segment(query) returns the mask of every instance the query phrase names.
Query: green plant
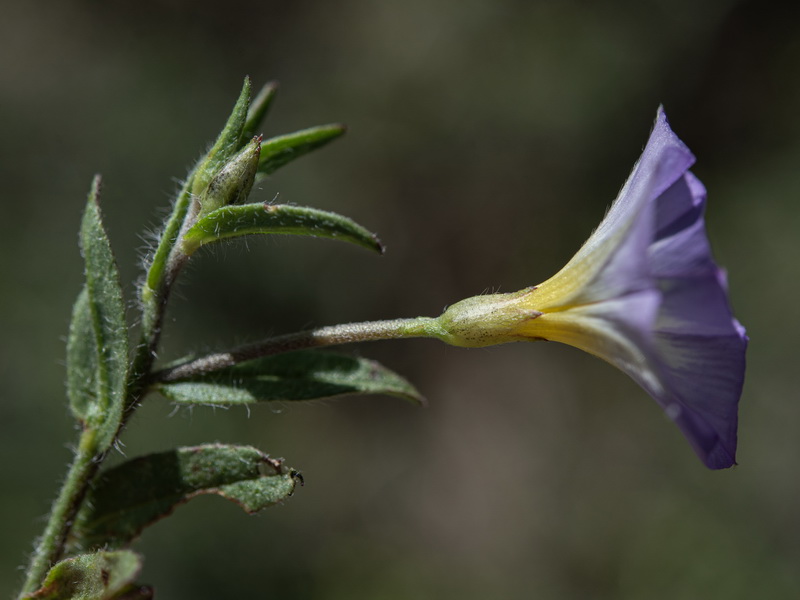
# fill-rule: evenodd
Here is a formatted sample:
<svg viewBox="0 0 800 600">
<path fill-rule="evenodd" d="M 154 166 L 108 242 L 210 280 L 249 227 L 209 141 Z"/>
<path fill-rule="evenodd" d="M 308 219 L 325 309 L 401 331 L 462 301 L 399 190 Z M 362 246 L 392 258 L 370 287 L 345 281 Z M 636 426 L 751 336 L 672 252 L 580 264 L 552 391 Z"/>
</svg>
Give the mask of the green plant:
<svg viewBox="0 0 800 600">
<path fill-rule="evenodd" d="M 100 470 L 134 412 L 152 391 L 180 405 L 240 405 L 273 400 L 305 400 L 349 394 L 389 394 L 420 404 L 421 396 L 409 382 L 376 362 L 318 349 L 325 346 L 391 338 L 432 337 L 457 346 L 477 347 L 514 341 L 549 339 L 572 344 L 615 364 L 642 385 L 678 424 L 700 457 L 710 469 L 731 466 L 735 457 L 737 407 L 743 379 L 746 335 L 730 311 L 723 280 L 708 247 L 703 223 L 704 189 L 688 170 L 695 158 L 671 131 L 661 110 L 644 155 L 605 220 L 571 261 L 548 282 L 513 293 L 482 295 L 455 303 L 438 318 L 423 317 L 336 325 L 270 338 L 257 343 L 163 365 L 155 364 L 168 299 L 185 265 L 201 246 L 247 235 L 289 234 L 342 240 L 381 254 L 383 248 L 375 235 L 348 218 L 318 209 L 247 201 L 254 183 L 291 161 L 334 140 L 345 131 L 341 125 L 320 126 L 265 140 L 257 132 L 277 89 L 267 84 L 251 103 L 248 78 L 228 120 L 215 143 L 190 172 L 177 195 L 138 288 L 138 339 L 132 344 L 119 275 L 99 209 L 100 177 L 92 183 L 80 231 L 86 282 L 74 306 L 67 346 L 67 389 L 71 411 L 82 428 L 74 458 L 28 568 L 20 599 L 142 599 L 152 597 L 152 589 L 136 583 L 142 559 L 128 547 L 142 530 L 197 494 L 217 494 L 253 513 L 287 499 L 303 481 L 300 473 L 252 447 L 216 444 L 180 448 L 135 458 L 110 469 Z"/>
</svg>

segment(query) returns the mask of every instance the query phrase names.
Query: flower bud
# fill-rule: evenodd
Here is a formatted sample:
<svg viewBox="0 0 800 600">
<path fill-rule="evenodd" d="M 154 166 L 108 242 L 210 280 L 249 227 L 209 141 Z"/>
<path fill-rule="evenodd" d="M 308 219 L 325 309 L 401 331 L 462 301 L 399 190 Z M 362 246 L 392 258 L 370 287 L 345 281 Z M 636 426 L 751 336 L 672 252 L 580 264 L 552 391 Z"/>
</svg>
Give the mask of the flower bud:
<svg viewBox="0 0 800 600">
<path fill-rule="evenodd" d="M 235 155 L 213 176 L 208 185 L 201 194 L 199 200 L 201 208 L 201 214 L 207 214 L 223 206 L 240 202 L 246 199 L 252 188 L 258 168 L 261 146 L 261 136 L 257 136 L 240 151 Z"/>
</svg>

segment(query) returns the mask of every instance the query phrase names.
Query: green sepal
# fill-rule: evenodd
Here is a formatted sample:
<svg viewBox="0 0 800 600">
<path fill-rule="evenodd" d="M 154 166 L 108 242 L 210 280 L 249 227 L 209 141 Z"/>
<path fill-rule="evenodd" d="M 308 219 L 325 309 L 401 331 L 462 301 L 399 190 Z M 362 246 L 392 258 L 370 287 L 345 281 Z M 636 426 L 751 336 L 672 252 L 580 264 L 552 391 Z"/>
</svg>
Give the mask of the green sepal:
<svg viewBox="0 0 800 600">
<path fill-rule="evenodd" d="M 339 124 L 331 124 L 310 128 L 284 135 L 268 139 L 263 142 L 258 171 L 257 181 L 275 171 L 286 164 L 308 153 L 325 145 L 343 135 L 346 131 L 346 126 Z"/>
<path fill-rule="evenodd" d="M 126 391 L 129 354 L 124 305 L 119 275 L 107 235 L 103 227 L 98 201 L 100 182 L 99 175 L 94 180 L 82 221 L 80 241 L 85 263 L 86 282 L 74 306 L 67 345 L 67 389 L 72 412 L 86 428 L 95 432 L 94 451 L 102 452 L 111 445 L 121 420 Z"/>
<path fill-rule="evenodd" d="M 179 505 L 198 495 L 215 494 L 232 501 L 251 514 L 280 502 L 292 495 L 298 482 L 303 483 L 300 474 L 253 447 L 218 444 L 184 447 L 132 459 L 99 475 L 89 494 L 73 530 L 77 545 L 85 548 L 124 546 L 138 536 L 144 528 L 167 516 Z"/>
<path fill-rule="evenodd" d="M 157 388 L 166 398 L 180 404 L 197 404 L 221 406 L 243 405 L 267 401 L 295 401 L 312 400 L 347 395 L 379 394 L 399 397 L 416 404 L 424 404 L 424 398 L 407 380 L 375 361 L 324 351 L 311 350 L 286 353 L 247 361 L 187 380 L 158 384 Z"/>
<path fill-rule="evenodd" d="M 56 563 L 48 572 L 41 588 L 31 594 L 23 596 L 20 600 L 120 600 L 152 598 L 152 589 L 135 586 L 134 581 L 141 569 L 142 563 L 140 556 L 129 550 L 104 551 L 76 556 Z"/>
<path fill-rule="evenodd" d="M 242 144 L 259 133 L 259 129 L 277 93 L 279 87 L 277 81 L 266 83 L 252 101 L 249 108 L 246 120 L 240 140 L 240 144 Z"/>
<path fill-rule="evenodd" d="M 212 179 L 223 167 L 240 149 L 243 141 L 242 136 L 247 118 L 250 100 L 251 86 L 250 77 L 245 77 L 242 89 L 227 122 L 215 143 L 200 162 L 196 170 L 191 192 L 195 195 L 201 195 Z"/>
<path fill-rule="evenodd" d="M 200 218 L 183 236 L 183 251 L 189 256 L 202 245 L 228 238 L 254 234 L 289 234 L 331 238 L 350 242 L 380 253 L 384 252 L 383 247 L 376 236 L 350 219 L 334 213 L 306 207 L 255 203 L 251 204 L 224 206 Z"/>
</svg>

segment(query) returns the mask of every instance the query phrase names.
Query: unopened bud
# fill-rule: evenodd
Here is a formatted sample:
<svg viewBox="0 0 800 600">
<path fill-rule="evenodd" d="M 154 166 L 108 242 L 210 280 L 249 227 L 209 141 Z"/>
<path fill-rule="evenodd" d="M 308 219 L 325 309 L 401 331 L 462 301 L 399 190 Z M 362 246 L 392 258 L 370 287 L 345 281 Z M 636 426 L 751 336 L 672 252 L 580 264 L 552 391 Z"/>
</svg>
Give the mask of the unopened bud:
<svg viewBox="0 0 800 600">
<path fill-rule="evenodd" d="M 223 206 L 244 201 L 248 196 L 252 188 L 258 168 L 261 146 L 261 136 L 257 136 L 238 153 L 231 158 L 210 181 L 207 187 L 201 194 L 199 200 L 201 208 L 201 214 L 206 214 Z"/>
</svg>

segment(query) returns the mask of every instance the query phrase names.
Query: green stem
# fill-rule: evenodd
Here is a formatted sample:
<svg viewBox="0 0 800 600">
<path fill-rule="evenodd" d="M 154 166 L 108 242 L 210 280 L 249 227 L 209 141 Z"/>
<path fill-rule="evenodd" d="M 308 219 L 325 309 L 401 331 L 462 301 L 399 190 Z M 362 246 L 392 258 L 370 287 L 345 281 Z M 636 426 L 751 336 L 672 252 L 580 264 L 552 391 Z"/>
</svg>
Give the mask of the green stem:
<svg viewBox="0 0 800 600">
<path fill-rule="evenodd" d="M 51 566 L 62 556 L 70 528 L 88 488 L 88 483 L 96 471 L 100 462 L 94 451 L 94 432 L 87 430 L 82 434 L 78 448 L 58 496 L 53 505 L 45 530 L 39 541 L 32 557 L 20 598 L 37 590 Z"/>
<path fill-rule="evenodd" d="M 442 333 L 437 319 L 426 317 L 343 324 L 298 332 L 274 337 L 255 344 L 242 346 L 223 352 L 209 355 L 162 370 L 153 374 L 151 382 L 165 382 L 181 380 L 211 372 L 249 360 L 290 351 L 360 342 L 403 338 L 426 337 L 440 338 Z"/>
</svg>

